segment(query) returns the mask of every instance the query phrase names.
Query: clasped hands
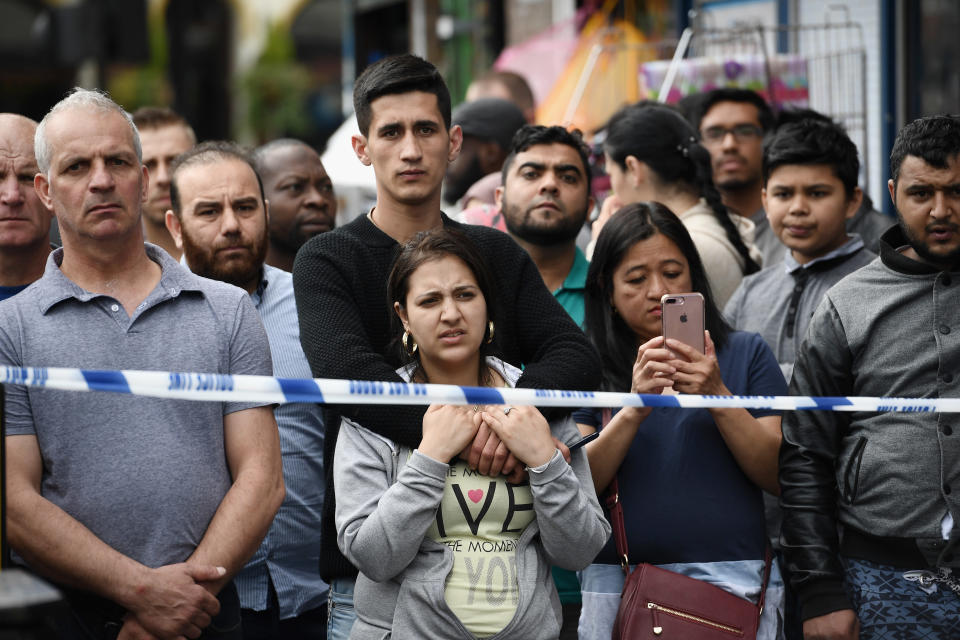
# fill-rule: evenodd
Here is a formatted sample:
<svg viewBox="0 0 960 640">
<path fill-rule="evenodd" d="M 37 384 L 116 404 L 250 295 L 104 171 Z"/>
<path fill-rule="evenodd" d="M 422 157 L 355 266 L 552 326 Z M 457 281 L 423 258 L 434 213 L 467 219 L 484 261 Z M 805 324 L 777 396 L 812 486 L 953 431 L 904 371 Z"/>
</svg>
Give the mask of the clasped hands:
<svg viewBox="0 0 960 640">
<path fill-rule="evenodd" d="M 513 406 L 505 413 L 505 407 L 496 405 L 483 406 L 476 410 L 471 406 L 447 405 L 431 405 L 423 418 L 423 438 L 418 448 L 420 452 L 438 461 L 447 462 L 455 457 L 465 460 L 471 468 L 489 476 L 505 475 L 510 483 L 521 483 L 526 475 L 525 466 L 536 467 L 549 462 L 558 448 L 569 462 L 570 452 L 564 444 L 552 436 L 549 425 L 544 417 L 534 406 Z"/>
<path fill-rule="evenodd" d="M 225 574 L 225 568 L 187 562 L 163 566 L 153 569 L 145 568 L 133 591 L 124 603 L 128 611 L 117 640 L 140 640 L 198 638 L 219 612 L 221 605 L 211 589 Z"/>
</svg>

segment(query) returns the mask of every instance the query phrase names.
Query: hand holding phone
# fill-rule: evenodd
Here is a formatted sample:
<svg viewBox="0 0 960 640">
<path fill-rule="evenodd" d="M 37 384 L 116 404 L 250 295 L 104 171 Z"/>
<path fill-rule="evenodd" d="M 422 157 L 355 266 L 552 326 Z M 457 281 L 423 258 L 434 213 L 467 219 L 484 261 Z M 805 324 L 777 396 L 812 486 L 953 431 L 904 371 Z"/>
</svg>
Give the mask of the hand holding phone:
<svg viewBox="0 0 960 640">
<path fill-rule="evenodd" d="M 672 294 L 663 296 L 661 302 L 663 333 L 666 348 L 674 357 L 673 364 L 677 371 L 670 377 L 673 381 L 672 390 L 678 393 L 685 393 L 711 395 L 731 395 L 721 377 L 712 340 L 708 341 L 705 330 L 704 307 L 703 297 L 698 293 Z M 671 349 L 666 344 L 666 340 L 674 340 L 675 349 Z M 677 342 L 682 343 L 682 347 L 676 346 Z"/>
</svg>

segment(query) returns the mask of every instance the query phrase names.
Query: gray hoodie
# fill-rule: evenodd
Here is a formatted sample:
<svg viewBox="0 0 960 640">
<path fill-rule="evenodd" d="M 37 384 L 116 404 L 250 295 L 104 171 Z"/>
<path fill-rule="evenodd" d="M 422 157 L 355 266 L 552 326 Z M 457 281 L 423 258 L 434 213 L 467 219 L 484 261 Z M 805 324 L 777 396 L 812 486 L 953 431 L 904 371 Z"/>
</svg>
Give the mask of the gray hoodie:
<svg viewBox="0 0 960 640">
<path fill-rule="evenodd" d="M 345 419 L 341 425 L 334 462 L 334 483 L 337 494 L 336 522 L 339 547 L 360 571 L 353 596 L 357 615 L 350 639 L 470 639 L 474 637 L 449 608 L 444 597 L 445 581 L 454 561 L 450 547 L 426 537 L 442 498 L 449 465 L 403 447 Z M 521 532 L 515 552 L 519 602 L 514 618 L 491 639 L 521 638 L 530 640 L 558 638 L 561 621 L 560 605 L 550 570 L 551 565 L 575 571 L 589 565 L 608 539 L 611 529 L 597 501 L 584 449 L 573 450 L 569 466 L 558 452 L 541 472 L 529 472 L 536 519 Z M 570 417 L 550 423 L 553 435 L 568 445 L 580 437 Z M 493 358 L 489 361 L 512 386 L 521 372 Z"/>
</svg>

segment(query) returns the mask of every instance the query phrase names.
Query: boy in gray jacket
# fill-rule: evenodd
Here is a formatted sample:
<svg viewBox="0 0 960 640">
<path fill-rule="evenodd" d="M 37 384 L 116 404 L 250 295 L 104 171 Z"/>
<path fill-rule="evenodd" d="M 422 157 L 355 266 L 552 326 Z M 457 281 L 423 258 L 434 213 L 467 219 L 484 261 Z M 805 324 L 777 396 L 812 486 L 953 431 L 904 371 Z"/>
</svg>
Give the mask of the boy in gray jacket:
<svg viewBox="0 0 960 640">
<path fill-rule="evenodd" d="M 859 164 L 856 147 L 841 127 L 833 123 L 809 119 L 784 125 L 766 142 L 763 155 L 762 173 L 764 185 L 762 199 L 774 234 L 789 249 L 782 261 L 744 278 L 725 307 L 726 320 L 737 330 L 760 333 L 773 351 L 788 382 L 791 378 L 794 362 L 811 316 L 827 290 L 846 276 L 872 261 L 877 256 L 868 250 L 858 235 L 848 235 L 845 222 L 858 212 L 863 197 L 858 182 Z"/>
</svg>

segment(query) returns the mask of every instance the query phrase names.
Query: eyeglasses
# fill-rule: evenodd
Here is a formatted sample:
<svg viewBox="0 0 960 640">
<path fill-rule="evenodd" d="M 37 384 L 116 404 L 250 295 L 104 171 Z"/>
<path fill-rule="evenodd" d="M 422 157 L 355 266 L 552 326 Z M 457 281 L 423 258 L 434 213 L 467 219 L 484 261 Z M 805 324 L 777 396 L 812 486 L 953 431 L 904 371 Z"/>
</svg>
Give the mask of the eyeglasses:
<svg viewBox="0 0 960 640">
<path fill-rule="evenodd" d="M 702 137 L 705 142 L 713 144 L 719 143 L 724 140 L 727 134 L 732 134 L 737 142 L 744 142 L 756 139 L 762 137 L 763 131 L 760 127 L 750 124 L 739 124 L 729 128 L 718 126 L 710 127 L 702 131 Z"/>
</svg>

